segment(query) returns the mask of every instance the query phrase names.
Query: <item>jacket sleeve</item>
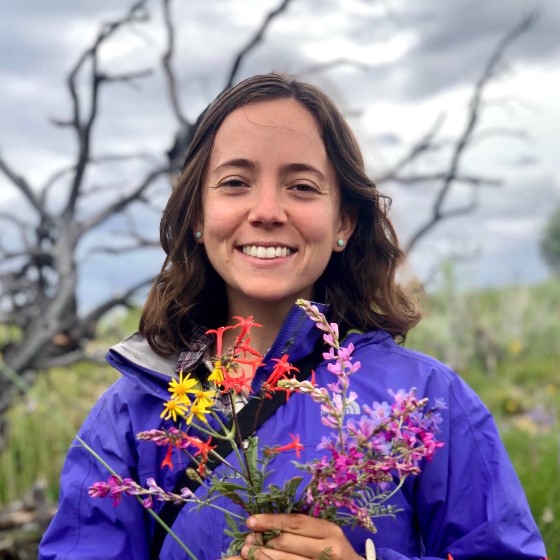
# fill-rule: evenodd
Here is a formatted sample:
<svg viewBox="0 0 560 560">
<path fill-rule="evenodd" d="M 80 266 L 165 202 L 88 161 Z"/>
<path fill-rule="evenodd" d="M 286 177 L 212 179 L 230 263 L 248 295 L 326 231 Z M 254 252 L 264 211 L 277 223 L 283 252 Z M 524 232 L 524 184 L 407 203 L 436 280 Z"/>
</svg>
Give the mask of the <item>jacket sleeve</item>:
<svg viewBox="0 0 560 560">
<path fill-rule="evenodd" d="M 427 465 L 415 484 L 413 497 L 417 520 L 424 547 L 423 560 L 449 558 L 456 560 L 540 560 L 546 557 L 544 546 L 519 481 L 500 438 L 493 417 L 472 390 L 454 374 L 446 380 L 450 383 L 445 390 L 442 383 L 434 382 L 440 387 L 430 387 L 429 393 L 435 395 L 447 395 L 447 408 L 440 436 L 446 445 L 437 451 L 432 464 Z M 378 556 L 383 560 L 417 560 L 388 549 L 378 549 Z"/>
<path fill-rule="evenodd" d="M 59 509 L 43 537 L 39 551 L 39 560 L 58 560 L 65 559 L 80 560 L 117 559 L 144 560 L 149 558 L 149 546 L 150 522 L 143 507 L 134 497 L 123 496 L 121 504 L 115 507 L 111 498 L 90 498 L 87 488 L 97 481 L 107 480 L 109 474 L 103 465 L 75 439 L 66 458 L 61 477 Z M 138 460 L 134 435 L 131 429 L 127 406 L 114 386 L 105 393 L 94 407 L 78 434 L 95 451 L 120 475 L 137 479 L 136 467 Z"/>
</svg>

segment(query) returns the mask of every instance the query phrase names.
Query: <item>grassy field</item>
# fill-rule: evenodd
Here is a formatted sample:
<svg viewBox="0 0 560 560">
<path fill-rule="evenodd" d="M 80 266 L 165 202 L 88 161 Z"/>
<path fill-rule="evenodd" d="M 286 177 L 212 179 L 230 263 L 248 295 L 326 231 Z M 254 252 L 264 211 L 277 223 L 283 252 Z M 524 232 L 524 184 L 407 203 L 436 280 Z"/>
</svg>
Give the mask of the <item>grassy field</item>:
<svg viewBox="0 0 560 560">
<path fill-rule="evenodd" d="M 413 330 L 407 340 L 407 346 L 413 347 L 435 356 L 453 366 L 476 391 L 495 416 L 505 445 L 524 488 L 533 513 L 545 541 L 550 559 L 560 558 L 560 375 L 560 281 L 556 279 L 534 287 L 517 287 L 468 293 L 456 293 L 451 280 L 446 288 L 422 302 L 425 316 L 420 326 Z"/>
<path fill-rule="evenodd" d="M 458 292 L 450 278 L 447 285 L 434 295 L 423 297 L 424 320 L 409 336 L 406 345 L 435 356 L 452 366 L 474 388 L 496 417 L 502 437 L 525 489 L 531 507 L 545 540 L 550 558 L 560 558 L 560 421 L 560 279 L 532 287 L 516 287 L 478 292 Z M 55 369 L 44 375 L 23 401 L 12 409 L 9 416 L 10 436 L 9 445 L 0 456 L 0 504 L 21 498 L 38 479 L 46 484 L 52 501 L 56 500 L 59 473 L 67 447 L 92 403 L 117 376 L 107 367 L 83 363 L 68 369 Z M 120 334 L 134 330 L 137 316 L 115 320 L 100 335 L 103 346 L 116 341 Z"/>
</svg>

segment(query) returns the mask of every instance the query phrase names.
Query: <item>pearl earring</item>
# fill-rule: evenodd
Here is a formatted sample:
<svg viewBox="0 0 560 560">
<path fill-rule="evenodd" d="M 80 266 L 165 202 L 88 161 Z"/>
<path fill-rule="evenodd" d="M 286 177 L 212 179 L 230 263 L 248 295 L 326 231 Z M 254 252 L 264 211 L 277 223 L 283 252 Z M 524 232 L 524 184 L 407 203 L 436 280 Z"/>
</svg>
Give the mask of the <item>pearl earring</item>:
<svg viewBox="0 0 560 560">
<path fill-rule="evenodd" d="M 343 239 L 338 239 L 337 243 L 338 247 L 343 247 L 345 243 L 345 240 Z"/>
<path fill-rule="evenodd" d="M 200 231 L 196 231 L 194 235 L 197 240 L 200 240 L 202 237 L 202 232 Z"/>
</svg>

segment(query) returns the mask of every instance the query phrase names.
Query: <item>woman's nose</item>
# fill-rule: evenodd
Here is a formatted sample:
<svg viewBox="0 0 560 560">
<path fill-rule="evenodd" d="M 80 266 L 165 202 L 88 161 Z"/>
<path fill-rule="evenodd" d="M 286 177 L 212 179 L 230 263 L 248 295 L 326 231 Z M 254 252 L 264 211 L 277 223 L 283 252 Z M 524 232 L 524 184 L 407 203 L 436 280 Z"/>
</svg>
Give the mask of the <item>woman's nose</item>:
<svg viewBox="0 0 560 560">
<path fill-rule="evenodd" d="M 254 224 L 267 226 L 284 224 L 287 219 L 283 200 L 282 191 L 275 187 L 273 188 L 265 187 L 255 189 L 255 195 L 253 199 L 253 204 L 249 213 L 249 221 Z"/>
</svg>

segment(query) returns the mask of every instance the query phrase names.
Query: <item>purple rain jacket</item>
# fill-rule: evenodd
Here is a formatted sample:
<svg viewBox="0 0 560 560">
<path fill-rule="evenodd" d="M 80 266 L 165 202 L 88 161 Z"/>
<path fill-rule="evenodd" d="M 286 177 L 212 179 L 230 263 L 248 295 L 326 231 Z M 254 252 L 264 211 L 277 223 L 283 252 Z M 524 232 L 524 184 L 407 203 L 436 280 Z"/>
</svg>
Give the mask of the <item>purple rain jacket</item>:
<svg viewBox="0 0 560 560">
<path fill-rule="evenodd" d="M 354 359 L 361 361 L 361 369 L 351 377 L 351 389 L 359 394 L 358 400 L 346 414 L 361 415 L 361 405 L 390 400 L 388 390 L 417 388 L 417 396 L 446 401 L 438 438 L 444 441 L 431 463 L 426 463 L 420 475 L 409 477 L 392 502 L 402 510 L 393 517 L 373 519 L 379 531 L 374 535 L 361 528 L 343 530 L 359 555 L 364 553 L 366 538 L 373 538 L 380 560 L 448 558 L 448 553 L 456 560 L 513 560 L 545 558 L 545 549 L 522 489 L 499 436 L 492 416 L 471 389 L 450 369 L 434 359 L 395 344 L 389 334 L 379 330 L 364 334 L 350 333 L 343 342 L 355 344 Z M 110 349 L 108 360 L 123 376 L 107 390 L 93 408 L 78 434 L 119 474 L 144 484 L 149 476 L 167 490 L 172 490 L 181 469 L 176 456 L 174 470 L 160 468 L 166 448 L 135 439 L 137 432 L 161 427 L 162 402 L 168 398 L 167 386 L 179 357 L 162 358 L 153 352 L 141 335 L 134 335 Z M 62 473 L 59 510 L 40 542 L 39 560 L 110 560 L 115 559 L 148 560 L 154 521 L 134 497 L 125 496 L 116 508 L 110 498 L 89 498 L 88 487 L 95 482 L 107 479 L 109 472 L 76 441 L 69 451 Z M 320 421 L 319 406 L 306 396 L 297 393 L 257 430 L 261 446 L 290 443 L 289 433 L 299 434 L 305 448 L 299 461 L 305 462 L 324 453 L 315 449 L 328 430 Z M 189 503 L 183 507 L 172 528 L 199 560 L 217 560 L 227 548 L 230 540 L 224 533 L 226 522 L 222 513 L 209 507 L 198 510 Z M 259 368 L 252 384 L 259 386 L 272 370 L 270 359 L 289 353 L 292 363 L 309 354 L 321 333 L 299 308 L 293 307 L 266 358 L 267 365 Z M 280 485 L 297 473 L 294 453 L 280 453 L 270 465 L 275 470 L 267 482 Z M 186 555 L 170 537 L 166 537 L 161 554 L 162 560 L 186 559 Z M 333 379 L 324 362 L 316 368 L 316 382 L 322 387 Z M 224 499 L 218 504 L 231 511 L 237 511 L 235 506 Z"/>
</svg>

